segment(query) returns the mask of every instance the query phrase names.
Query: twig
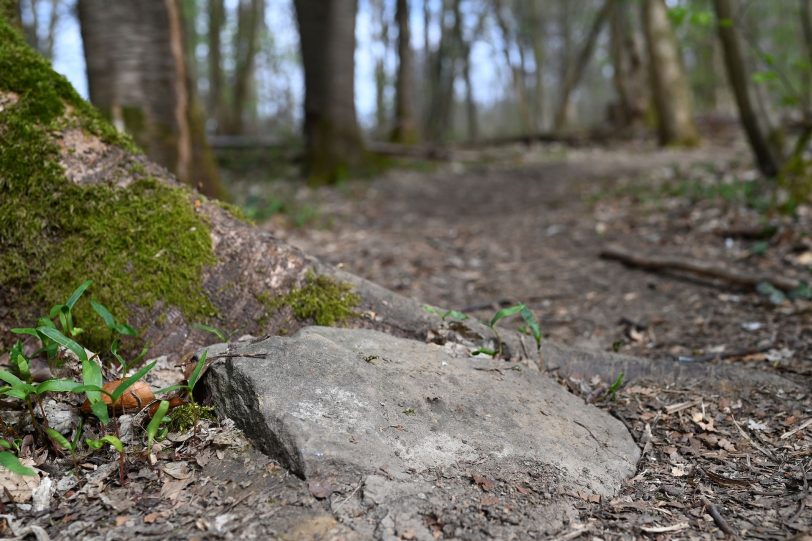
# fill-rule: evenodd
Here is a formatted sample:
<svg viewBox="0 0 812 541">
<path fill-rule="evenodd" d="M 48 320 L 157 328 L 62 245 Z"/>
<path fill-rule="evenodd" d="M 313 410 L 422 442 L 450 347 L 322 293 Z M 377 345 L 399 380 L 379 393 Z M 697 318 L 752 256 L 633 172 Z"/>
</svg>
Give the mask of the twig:
<svg viewBox="0 0 812 541">
<path fill-rule="evenodd" d="M 733 537 L 737 537 L 736 533 L 729 525 L 719 511 L 717 506 L 713 504 L 703 495 L 701 499 L 704 505 L 718 527 L 725 533 Z"/>
<path fill-rule="evenodd" d="M 771 452 L 755 442 L 741 427 L 738 423 L 733 415 L 731 413 L 731 418 L 737 428 L 741 434 L 749 443 L 763 454 L 769 458 L 775 461 L 775 456 Z"/>
<path fill-rule="evenodd" d="M 680 356 L 676 359 L 682 363 L 691 363 L 706 362 L 731 358 L 742 357 L 766 352 L 773 348 L 775 344 L 771 344 L 753 348 L 746 348 L 694 356 Z"/>
<path fill-rule="evenodd" d="M 719 279 L 736 286 L 752 288 L 763 282 L 767 282 L 784 291 L 789 291 L 799 287 L 800 282 L 796 279 L 769 274 L 754 274 L 730 269 L 701 261 L 670 256 L 646 255 L 637 254 L 616 245 L 606 246 L 599 255 L 606 259 L 619 261 L 625 264 L 652 271 L 665 270 L 676 270 L 688 272 L 696 275 L 711 278 Z"/>
<path fill-rule="evenodd" d="M 357 485 L 350 495 L 346 498 L 340 503 L 338 504 L 334 510 L 334 512 L 338 512 L 356 493 L 360 488 L 363 484 L 364 478 L 362 477 L 359 481 Z"/>
<path fill-rule="evenodd" d="M 786 439 L 790 437 L 796 433 L 806 428 L 812 424 L 812 419 L 811 417 L 798 426 L 786 432 L 780 436 L 780 439 Z"/>
</svg>

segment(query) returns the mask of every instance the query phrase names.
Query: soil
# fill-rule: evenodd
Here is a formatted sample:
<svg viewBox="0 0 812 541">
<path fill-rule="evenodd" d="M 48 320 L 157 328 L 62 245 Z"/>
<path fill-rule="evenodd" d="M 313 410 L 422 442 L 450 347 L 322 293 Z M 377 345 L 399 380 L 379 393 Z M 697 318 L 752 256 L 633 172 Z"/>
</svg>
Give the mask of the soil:
<svg viewBox="0 0 812 541">
<path fill-rule="evenodd" d="M 582 496 L 579 520 L 544 535 L 559 539 L 722 538 L 784 539 L 812 533 L 812 311 L 809 300 L 774 297 L 683 274 L 645 271 L 600 258 L 601 249 L 611 242 L 643 254 L 677 255 L 734 268 L 808 279 L 812 256 L 812 209 L 800 206 L 795 218 L 752 210 L 740 184 L 717 181 L 752 178 L 746 153 L 709 147 L 693 151 L 657 151 L 647 147 L 566 150 L 544 147 L 501 154 L 498 161 L 443 164 L 430 171 L 394 171 L 375 181 L 347 183 L 335 189 L 299 190 L 295 197 L 302 208 L 316 209 L 315 227 L 296 227 L 297 220 L 278 216 L 263 226 L 317 257 L 424 302 L 488 320 L 498 308 L 523 301 L 536 313 L 546 340 L 672 362 L 725 362 L 786 377 L 786 386 L 734 387 L 712 380 L 677 387 L 666 381 L 626 380 L 618 390 L 595 377 L 559 377 L 560 383 L 624 421 L 643 451 L 637 473 L 610 502 Z M 73 488 L 57 490 L 49 509 L 39 512 L 14 505 L 0 511 L 14 518 L 15 529 L 0 517 L 0 536 L 9 536 L 21 526 L 40 526 L 52 538 L 115 539 L 350 539 L 354 536 L 330 513 L 357 492 L 358 486 L 311 487 L 257 452 L 228 427 L 211 426 L 165 448 L 155 469 L 132 459 L 128 485 L 120 488 L 108 455 L 86 458 L 83 468 L 97 476 Z M 425 517 L 436 537 L 486 538 L 485 532 L 464 527 L 471 515 L 509 521 L 511 512 L 523 512 L 522 498 L 538 498 L 529 476 L 523 485 L 499 486 L 492 495 L 516 503 L 494 515 L 483 501 L 460 502 L 457 516 Z M 775 229 L 770 237 L 754 239 L 738 234 L 766 223 Z M 72 467 L 68 458 L 50 468 L 56 483 Z M 702 355 L 726 358 L 702 361 Z"/>
</svg>

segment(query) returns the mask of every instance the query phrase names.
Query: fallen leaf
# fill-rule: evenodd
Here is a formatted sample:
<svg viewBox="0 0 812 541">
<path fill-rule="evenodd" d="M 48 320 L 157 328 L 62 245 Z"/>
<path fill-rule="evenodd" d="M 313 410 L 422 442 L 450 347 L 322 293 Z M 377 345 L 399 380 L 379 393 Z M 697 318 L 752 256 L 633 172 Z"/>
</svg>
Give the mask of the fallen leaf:
<svg viewBox="0 0 812 541">
<path fill-rule="evenodd" d="M 683 465 L 679 465 L 672 467 L 671 472 L 672 476 L 676 477 L 680 477 L 684 476 L 688 473 L 687 472 L 682 466 Z"/>
<path fill-rule="evenodd" d="M 491 480 L 486 477 L 476 473 L 472 474 L 472 479 L 482 490 L 487 491 L 491 491 L 496 484 Z"/>
<path fill-rule="evenodd" d="M 41 480 L 39 476 L 22 476 L 0 467 L 0 498 L 5 499 L 4 495 L 11 498 L 11 502 L 16 503 L 24 503 L 31 500 L 33 492 L 40 484 Z M 34 461 L 29 458 L 19 459 L 23 465 L 29 467 L 34 467 Z"/>
</svg>

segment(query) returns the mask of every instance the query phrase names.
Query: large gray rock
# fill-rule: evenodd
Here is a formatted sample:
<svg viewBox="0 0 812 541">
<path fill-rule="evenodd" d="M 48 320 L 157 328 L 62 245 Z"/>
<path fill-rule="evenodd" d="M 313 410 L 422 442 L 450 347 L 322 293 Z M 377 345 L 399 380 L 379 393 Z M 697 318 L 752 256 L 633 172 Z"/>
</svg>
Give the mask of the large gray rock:
<svg viewBox="0 0 812 541">
<path fill-rule="evenodd" d="M 582 402 L 528 364 L 505 370 L 506 362 L 470 358 L 463 349 L 411 341 L 369 330 L 308 327 L 291 337 L 278 337 L 210 349 L 219 360 L 212 365 L 204 381 L 219 413 L 235 420 L 260 448 L 309 481 L 314 496 L 327 498 L 335 514 L 362 533 L 384 538 L 410 530 L 419 538 L 428 538 L 440 528 L 444 535 L 465 536 L 467 529 L 501 537 L 556 530 L 573 510 L 572 500 L 613 495 L 623 479 L 633 474 L 640 451 L 622 424 L 606 413 Z"/>
</svg>

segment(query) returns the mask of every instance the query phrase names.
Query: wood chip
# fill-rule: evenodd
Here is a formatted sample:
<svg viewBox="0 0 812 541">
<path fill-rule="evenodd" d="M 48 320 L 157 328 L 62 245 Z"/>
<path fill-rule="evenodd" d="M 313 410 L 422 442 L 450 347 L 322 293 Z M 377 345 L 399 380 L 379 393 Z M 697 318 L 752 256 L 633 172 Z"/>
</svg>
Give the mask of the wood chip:
<svg viewBox="0 0 812 541">
<path fill-rule="evenodd" d="M 682 522 L 669 526 L 660 526 L 650 527 L 642 526 L 640 527 L 643 532 L 650 533 L 666 533 L 680 531 L 688 528 L 689 524 L 686 522 Z"/>
</svg>

